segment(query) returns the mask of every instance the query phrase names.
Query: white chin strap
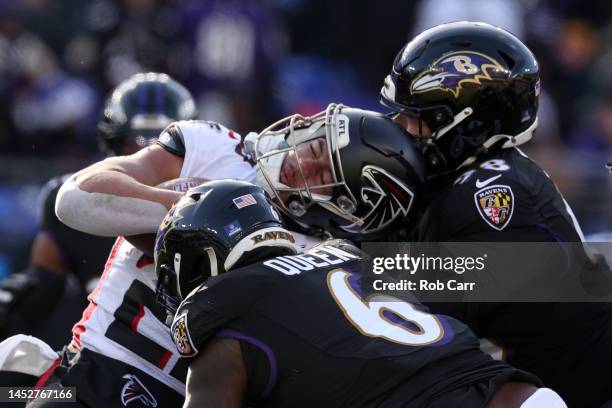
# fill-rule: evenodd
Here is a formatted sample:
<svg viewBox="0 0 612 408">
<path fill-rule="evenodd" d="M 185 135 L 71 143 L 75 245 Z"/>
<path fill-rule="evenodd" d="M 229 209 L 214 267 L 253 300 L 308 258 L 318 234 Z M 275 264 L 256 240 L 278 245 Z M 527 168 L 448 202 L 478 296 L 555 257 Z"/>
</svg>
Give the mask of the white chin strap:
<svg viewBox="0 0 612 408">
<path fill-rule="evenodd" d="M 495 135 L 488 139 L 483 145 L 487 149 L 502 140 L 507 140 L 500 146 L 504 149 L 514 147 L 521 145 L 525 143 L 531 139 L 538 125 L 538 119 L 536 116 L 534 123 L 525 130 L 517 135 L 514 136 L 501 134 Z M 458 168 L 461 168 L 469 165 L 476 161 L 476 156 L 471 156 L 464 161 Z"/>
<path fill-rule="evenodd" d="M 531 139 L 538 125 L 538 117 L 536 117 L 535 122 L 524 131 L 515 136 L 501 135 L 495 136 L 502 136 L 508 139 L 502 146 L 502 148 L 508 148 L 518 146 L 523 144 Z"/>
<path fill-rule="evenodd" d="M 537 116 L 533 123 L 525 130 L 517 135 L 509 135 L 499 134 L 491 137 L 483 143 L 483 147 L 487 149 L 502 140 L 506 140 L 501 147 L 505 149 L 521 145 L 525 143 L 531 139 L 538 125 L 538 119 Z M 473 113 L 473 108 L 467 107 L 456 115 L 451 123 L 445 126 L 433 134 L 432 137 L 436 140 L 438 140 Z M 458 168 L 464 167 L 469 165 L 476 161 L 476 156 L 471 156 L 466 159 Z"/>
<path fill-rule="evenodd" d="M 253 250 L 263 247 L 283 247 L 289 249 L 294 253 L 298 252 L 293 235 L 284 228 L 276 227 L 270 227 L 264 229 L 258 230 L 248 235 L 240 240 L 229 253 L 224 263 L 224 267 L 226 271 L 230 270 L 244 254 Z"/>
<path fill-rule="evenodd" d="M 258 138 L 256 133 L 249 133 L 245 139 L 245 143 L 252 143 L 256 149 L 255 156 L 257 160 L 256 171 L 256 176 L 258 184 L 264 187 L 270 196 L 275 195 L 274 190 L 277 187 L 287 187 L 280 183 L 280 175 L 283 162 L 288 152 L 281 152 L 274 154 L 273 152 L 281 147 L 285 141 L 284 135 L 271 135 Z M 273 153 L 266 157 L 261 157 L 267 153 Z"/>
<path fill-rule="evenodd" d="M 440 138 L 450 130 L 464 120 L 473 113 L 473 108 L 467 107 L 453 117 L 453 121 L 449 124 L 436 131 L 432 136 L 436 140 Z"/>
<path fill-rule="evenodd" d="M 275 188 L 289 188 L 280 182 L 280 175 L 283 162 L 288 152 L 281 152 L 283 153 L 274 154 L 268 157 L 259 160 L 256 167 L 256 175 L 258 184 L 264 187 L 269 186 L 268 193 L 271 195 L 275 195 Z M 265 170 L 265 176 L 263 175 Z"/>
</svg>

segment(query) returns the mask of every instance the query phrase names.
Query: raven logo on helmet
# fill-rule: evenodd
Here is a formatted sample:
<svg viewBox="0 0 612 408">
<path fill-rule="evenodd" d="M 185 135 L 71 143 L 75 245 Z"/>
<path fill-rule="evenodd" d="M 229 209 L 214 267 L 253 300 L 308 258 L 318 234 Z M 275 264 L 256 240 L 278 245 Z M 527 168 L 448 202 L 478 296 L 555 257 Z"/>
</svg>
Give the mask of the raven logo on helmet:
<svg viewBox="0 0 612 408">
<path fill-rule="evenodd" d="M 141 381 L 133 374 L 125 374 L 122 378 L 127 380 L 126 384 L 123 386 L 121 394 L 121 401 L 125 407 L 132 401 L 139 400 L 145 406 L 154 408 L 157 407 L 157 401 Z"/>
<path fill-rule="evenodd" d="M 412 83 L 410 89 L 411 94 L 427 92 L 434 90 L 441 90 L 450 92 L 457 98 L 466 84 L 482 85 L 482 81 L 492 81 L 494 76 L 502 74 L 507 77 L 507 69 L 494 59 L 484 54 L 473 51 L 456 51 L 444 55 L 433 63 L 428 70 L 417 77 Z"/>
<path fill-rule="evenodd" d="M 376 232 L 384 228 L 390 224 L 401 214 L 406 217 L 412 205 L 414 193 L 406 186 L 396 178 L 381 168 L 367 164 L 362 170 L 362 175 L 369 183 L 372 187 L 361 187 L 361 200 L 372 208 L 366 215 L 362 217 L 363 223 L 350 225 L 341 227 L 344 231 L 365 234 Z"/>
</svg>

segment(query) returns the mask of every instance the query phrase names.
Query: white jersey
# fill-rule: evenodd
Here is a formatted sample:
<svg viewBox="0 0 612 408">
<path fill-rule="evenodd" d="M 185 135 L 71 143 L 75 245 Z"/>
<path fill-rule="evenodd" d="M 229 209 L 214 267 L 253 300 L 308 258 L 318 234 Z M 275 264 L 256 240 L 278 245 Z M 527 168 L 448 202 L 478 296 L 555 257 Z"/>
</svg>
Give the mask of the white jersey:
<svg viewBox="0 0 612 408">
<path fill-rule="evenodd" d="M 88 297 L 90 303 L 79 322 L 74 326 L 72 346 L 78 350 L 86 348 L 103 355 L 122 361 L 143 371 L 184 395 L 187 361 L 180 359 L 165 322 L 166 311 L 155 301 L 156 277 L 152 260 L 120 236 L 112 249 L 98 286 Z M 241 136 L 215 123 L 200 121 L 185 121 L 176 123 L 182 133 L 185 153 L 180 177 L 197 177 L 211 180 L 223 178 L 232 178 L 255 182 L 255 169 L 239 152 Z M 296 233 L 296 243 L 303 247 L 309 247 L 320 241 Z"/>
<path fill-rule="evenodd" d="M 256 179 L 255 167 L 247 161 L 240 151 L 241 136 L 233 131 L 226 128 L 214 122 L 200 121 L 184 121 L 176 123 L 182 133 L 185 146 L 185 155 L 180 177 L 197 177 L 212 180 L 230 178 L 242 180 L 254 183 Z"/>
</svg>

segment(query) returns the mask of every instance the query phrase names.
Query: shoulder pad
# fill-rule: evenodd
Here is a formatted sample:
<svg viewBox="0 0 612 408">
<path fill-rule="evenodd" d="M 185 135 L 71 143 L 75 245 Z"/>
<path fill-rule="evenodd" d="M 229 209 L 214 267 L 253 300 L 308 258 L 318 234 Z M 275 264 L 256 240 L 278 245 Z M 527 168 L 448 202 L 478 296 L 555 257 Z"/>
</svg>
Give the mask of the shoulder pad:
<svg viewBox="0 0 612 408">
<path fill-rule="evenodd" d="M 328 239 L 316 245 L 312 248 L 314 250 L 322 246 L 330 246 L 335 247 L 356 256 L 360 257 L 364 256 L 363 255 L 362 251 L 350 241 L 346 239 Z"/>
<path fill-rule="evenodd" d="M 258 273 L 253 274 L 252 264 L 217 276 L 211 277 L 191 292 L 181 303 L 176 312 L 171 328 L 172 338 L 180 354 L 185 357 L 191 357 L 197 354 L 199 348 L 224 325 L 252 309 L 257 299 L 269 294 L 269 283 L 274 277 L 262 270 Z"/>
<path fill-rule="evenodd" d="M 178 156 L 183 157 L 185 156 L 185 147 L 184 138 L 179 126 L 175 122 L 166 128 L 160 135 L 156 143 L 169 152 Z"/>
<path fill-rule="evenodd" d="M 451 185 L 468 187 L 468 189 L 480 189 L 490 184 L 495 184 L 509 179 L 514 177 L 514 173 L 513 163 L 503 158 L 489 158 L 476 163 L 465 170 L 456 177 Z"/>
</svg>

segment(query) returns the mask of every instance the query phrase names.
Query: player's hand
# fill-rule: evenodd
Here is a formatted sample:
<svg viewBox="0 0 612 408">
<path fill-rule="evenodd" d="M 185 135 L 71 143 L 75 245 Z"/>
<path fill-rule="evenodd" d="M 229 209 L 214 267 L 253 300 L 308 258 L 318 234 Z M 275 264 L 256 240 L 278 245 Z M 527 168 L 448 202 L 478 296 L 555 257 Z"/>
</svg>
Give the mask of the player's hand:
<svg viewBox="0 0 612 408">
<path fill-rule="evenodd" d="M 189 189 L 199 185 L 207 181 L 206 179 L 195 177 L 185 177 L 183 178 L 177 178 L 161 183 L 156 187 L 162 190 L 167 195 L 168 203 L 165 208 L 169 208 Z M 152 233 L 148 234 L 141 234 L 128 236 L 124 237 L 133 245 L 147 255 L 153 257 L 156 233 Z"/>
</svg>

